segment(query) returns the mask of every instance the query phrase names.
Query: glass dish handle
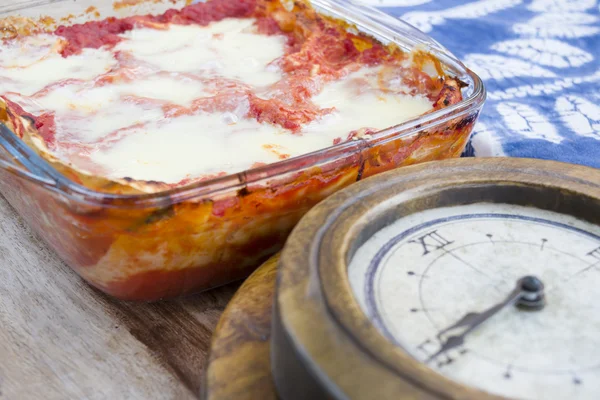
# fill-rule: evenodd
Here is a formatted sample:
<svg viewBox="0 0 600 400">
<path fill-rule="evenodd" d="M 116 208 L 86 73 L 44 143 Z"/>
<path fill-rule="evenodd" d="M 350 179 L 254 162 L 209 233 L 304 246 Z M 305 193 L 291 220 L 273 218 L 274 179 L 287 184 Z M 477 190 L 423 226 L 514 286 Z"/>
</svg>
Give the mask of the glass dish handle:
<svg viewBox="0 0 600 400">
<path fill-rule="evenodd" d="M 447 48 L 431 37 L 423 33 L 414 26 L 399 18 L 396 18 L 376 8 L 351 0 L 352 7 L 389 29 L 402 32 L 406 35 L 410 35 L 419 41 L 428 44 L 430 48 L 440 51 L 449 55 L 453 55 Z"/>
<path fill-rule="evenodd" d="M 37 166 L 32 159 L 39 158 L 39 156 L 25 145 L 5 124 L 0 123 L 0 168 L 20 177 L 45 186 L 56 186 L 56 181 L 50 177 L 48 173 L 44 171 L 42 167 Z"/>
<path fill-rule="evenodd" d="M 363 4 L 356 0 L 312 0 L 312 2 L 320 5 L 326 9 L 336 9 L 339 11 L 343 10 L 343 14 L 352 14 L 352 18 L 356 24 L 367 20 L 375 23 L 382 29 L 386 31 L 390 36 L 403 41 L 407 40 L 414 45 L 421 44 L 426 44 L 428 51 L 445 55 L 450 58 L 455 62 L 463 66 L 453 53 L 437 41 L 419 30 L 412 25 L 399 18 L 394 17 L 380 10 L 368 5 Z"/>
</svg>

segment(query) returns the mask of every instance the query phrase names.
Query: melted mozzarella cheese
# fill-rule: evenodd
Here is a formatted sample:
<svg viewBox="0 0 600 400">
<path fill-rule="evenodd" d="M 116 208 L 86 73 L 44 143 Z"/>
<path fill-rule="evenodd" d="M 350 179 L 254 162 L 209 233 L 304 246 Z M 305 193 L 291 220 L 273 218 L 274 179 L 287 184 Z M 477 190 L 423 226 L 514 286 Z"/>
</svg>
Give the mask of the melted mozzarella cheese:
<svg viewBox="0 0 600 400">
<path fill-rule="evenodd" d="M 27 111 L 35 115 L 49 111 L 54 112 L 57 129 L 56 137 L 59 141 L 74 140 L 85 143 L 95 142 L 118 130 L 132 126 L 165 119 L 161 101 L 187 106 L 195 99 L 213 95 L 204 90 L 204 85 L 197 81 L 184 78 L 177 78 L 166 75 L 156 75 L 130 82 L 113 84 L 95 87 L 93 83 L 87 82 L 56 87 L 43 96 L 37 96 L 33 99 L 11 96 L 6 96 L 21 105 Z M 159 101 L 153 104 L 144 102 L 145 99 Z"/>
<path fill-rule="evenodd" d="M 169 183 L 176 183 L 186 178 L 209 174 L 245 170 L 257 162 L 271 163 L 280 159 L 263 147 L 263 143 L 268 142 L 279 136 L 283 136 L 283 129 L 269 124 L 261 124 L 254 120 L 245 119 L 230 125 L 226 115 L 213 113 L 182 117 L 130 130 L 124 137 L 108 149 L 95 151 L 91 156 L 93 161 L 110 171 L 110 178 L 119 178 L 128 177 L 140 180 L 154 180 Z"/>
<path fill-rule="evenodd" d="M 5 68 L 9 68 L 26 67 L 40 60 L 54 52 L 54 54 L 61 41 L 55 36 L 46 34 L 39 35 L 27 36 L 17 40 L 5 42 L 0 47 L 0 67 Z"/>
<path fill-rule="evenodd" d="M 303 130 L 304 134 L 316 133 L 323 134 L 333 138 L 340 137 L 345 140 L 348 133 L 359 128 L 371 128 L 377 130 L 392 127 L 424 113 L 432 109 L 432 102 L 424 96 L 384 92 L 378 89 L 374 79 L 377 75 L 379 68 L 368 69 L 366 68 L 349 75 L 341 80 L 332 82 L 326 85 L 320 93 L 312 98 L 313 103 L 322 108 L 334 108 L 333 112 L 307 125 Z"/>
<path fill-rule="evenodd" d="M 122 94 L 145 98 L 160 100 L 180 105 L 189 105 L 195 99 L 209 96 L 213 94 L 205 85 L 197 81 L 185 77 L 176 79 L 172 77 L 156 76 L 123 85 L 122 90 Z"/>
<path fill-rule="evenodd" d="M 90 80 L 109 71 L 116 65 L 116 61 L 111 52 L 99 49 L 84 49 L 81 54 L 63 58 L 55 48 L 49 52 L 35 51 L 29 56 L 18 59 L 17 63 L 25 64 L 25 66 L 7 67 L 0 68 L 0 80 L 3 93 L 14 92 L 29 96 L 34 94 L 49 85 L 55 82 L 68 79 Z M 5 55 L 0 53 L 0 57 L 4 60 Z"/>
<path fill-rule="evenodd" d="M 164 71 L 198 73 L 238 80 L 251 86 L 263 86 L 277 82 L 282 76 L 278 68 L 269 64 L 284 55 L 285 37 L 277 35 L 267 36 L 256 33 L 253 27 L 254 19 L 225 19 L 205 26 L 191 25 L 187 26 L 171 25 L 166 31 L 148 28 L 133 30 L 121 35 L 125 40 L 117 45 L 117 50 L 128 52 L 136 58 Z"/>
<path fill-rule="evenodd" d="M 67 113 L 55 117 L 57 130 L 57 140 L 61 142 L 71 142 L 87 144 L 94 143 L 100 144 L 112 141 L 117 140 L 125 134 L 123 130 L 129 127 L 140 125 L 165 119 L 164 114 L 160 109 L 156 108 L 144 107 L 136 104 L 124 103 L 118 103 L 112 106 L 94 113 L 85 114 Z M 60 152 L 60 145 L 57 151 Z"/>
<path fill-rule="evenodd" d="M 163 101 L 180 105 L 188 105 L 195 99 L 209 96 L 213 94 L 205 90 L 205 85 L 192 79 L 180 79 L 168 76 L 154 75 L 130 82 L 96 86 L 92 83 L 74 84 L 57 87 L 44 96 L 38 96 L 35 100 L 41 109 L 63 112 L 70 110 L 76 110 L 82 112 L 93 112 L 112 105 L 127 98 L 151 99 L 159 101 Z"/>
</svg>

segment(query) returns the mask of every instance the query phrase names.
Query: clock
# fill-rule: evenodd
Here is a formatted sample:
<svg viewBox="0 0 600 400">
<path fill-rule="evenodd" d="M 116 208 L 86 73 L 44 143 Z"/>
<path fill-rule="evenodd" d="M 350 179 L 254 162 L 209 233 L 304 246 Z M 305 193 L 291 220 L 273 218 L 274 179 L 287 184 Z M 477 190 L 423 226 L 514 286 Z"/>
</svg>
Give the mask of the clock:
<svg viewBox="0 0 600 400">
<path fill-rule="evenodd" d="M 271 276 L 263 309 L 268 321 L 267 345 L 261 355 L 268 371 L 268 391 L 283 399 L 501 399 L 597 399 L 600 395 L 600 171 L 591 168 L 541 160 L 506 158 L 483 159 L 465 158 L 415 165 L 369 178 L 331 196 L 309 212 L 295 229 L 278 259 L 270 263 Z M 249 298 L 236 297 L 232 303 L 248 304 Z M 259 300 L 261 291 L 254 290 L 254 297 Z"/>
</svg>

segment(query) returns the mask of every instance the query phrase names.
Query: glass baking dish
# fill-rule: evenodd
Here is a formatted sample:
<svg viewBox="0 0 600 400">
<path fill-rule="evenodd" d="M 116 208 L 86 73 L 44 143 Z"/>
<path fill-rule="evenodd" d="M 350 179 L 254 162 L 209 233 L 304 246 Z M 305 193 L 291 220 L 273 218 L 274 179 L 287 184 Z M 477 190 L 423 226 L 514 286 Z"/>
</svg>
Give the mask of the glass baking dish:
<svg viewBox="0 0 600 400">
<path fill-rule="evenodd" d="M 92 190 L 61 173 L 29 147 L 4 124 L 0 124 L 0 190 L 7 200 L 62 259 L 89 283 L 110 295 L 125 300 L 153 301 L 201 291 L 245 277 L 263 261 L 283 246 L 288 235 L 299 220 L 312 206 L 339 189 L 372 175 L 401 166 L 461 156 L 485 99 L 485 91 L 481 80 L 440 44 L 406 23 L 371 8 L 344 0 L 314 0 L 310 2 L 318 12 L 341 20 L 384 43 L 393 42 L 407 52 L 417 48 L 432 54 L 441 62 L 446 73 L 456 77 L 466 84 L 461 102 L 390 128 L 318 151 L 240 173 L 153 194 L 111 194 Z M 74 1 L 50 0 L 12 4 L 0 9 L 0 18 L 22 15 L 30 17 L 75 15 L 72 21 L 100 17 L 87 8 L 94 5 L 103 17 L 117 13 L 162 12 L 177 3 L 158 4 L 154 1 L 133 7 L 115 10 L 111 1 Z"/>
</svg>

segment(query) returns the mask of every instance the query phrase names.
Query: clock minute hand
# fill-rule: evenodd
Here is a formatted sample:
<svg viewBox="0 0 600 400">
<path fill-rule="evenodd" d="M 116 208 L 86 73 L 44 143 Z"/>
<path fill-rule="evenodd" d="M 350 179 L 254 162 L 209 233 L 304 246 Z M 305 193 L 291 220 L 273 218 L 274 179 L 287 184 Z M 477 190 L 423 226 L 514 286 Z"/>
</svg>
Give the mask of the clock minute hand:
<svg viewBox="0 0 600 400">
<path fill-rule="evenodd" d="M 458 321 L 452 325 L 440 331 L 436 336 L 439 341 L 442 342 L 442 336 L 448 332 L 462 327 L 466 328 L 460 334 L 449 336 L 438 351 L 428 358 L 427 362 L 431 361 L 447 351 L 464 344 L 464 339 L 469 333 L 496 314 L 502 309 L 515 303 L 522 308 L 530 310 L 538 310 L 544 307 L 545 301 L 543 291 L 544 285 L 539 279 L 532 276 L 527 276 L 518 280 L 516 285 L 512 292 L 502 302 L 497 304 L 482 312 L 471 312 L 466 314 Z"/>
</svg>

